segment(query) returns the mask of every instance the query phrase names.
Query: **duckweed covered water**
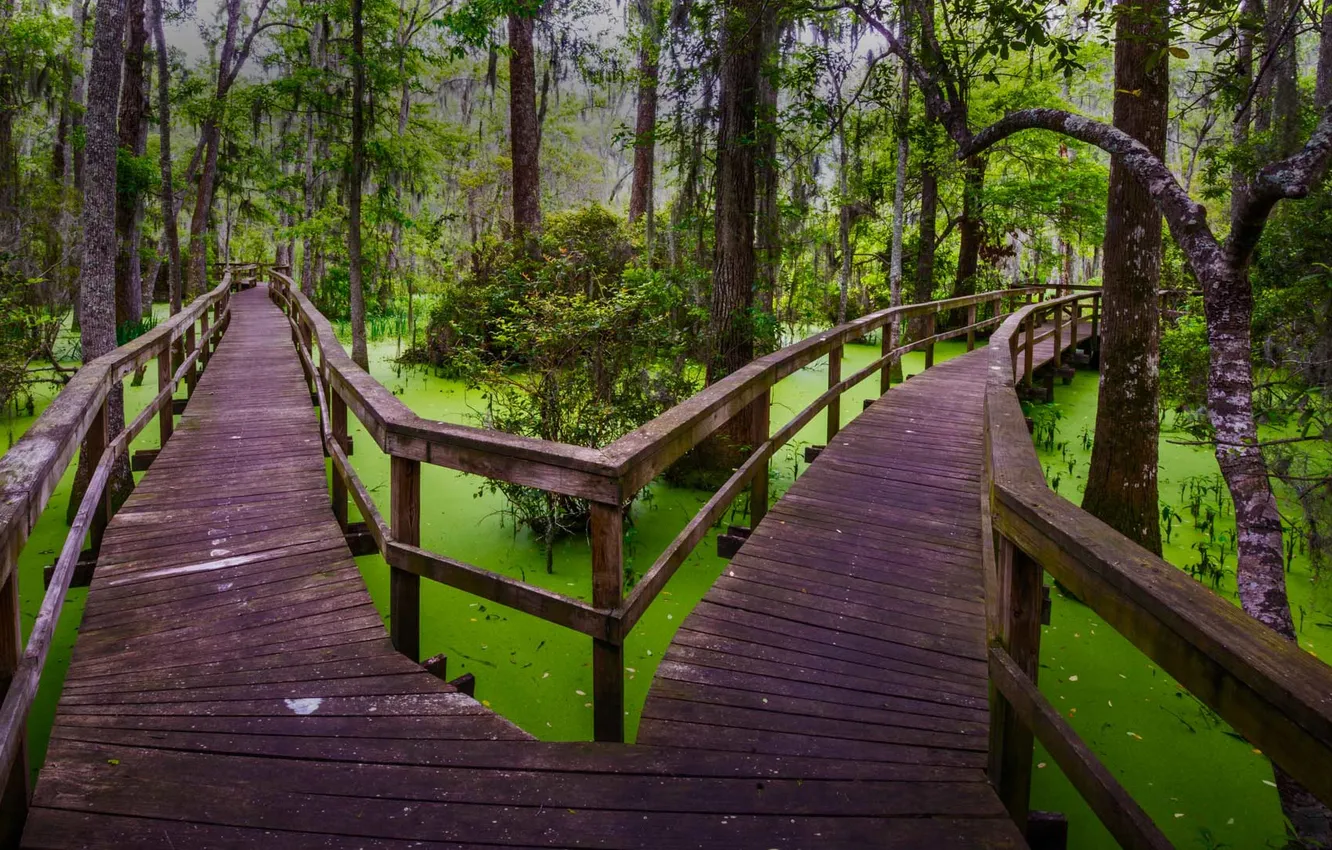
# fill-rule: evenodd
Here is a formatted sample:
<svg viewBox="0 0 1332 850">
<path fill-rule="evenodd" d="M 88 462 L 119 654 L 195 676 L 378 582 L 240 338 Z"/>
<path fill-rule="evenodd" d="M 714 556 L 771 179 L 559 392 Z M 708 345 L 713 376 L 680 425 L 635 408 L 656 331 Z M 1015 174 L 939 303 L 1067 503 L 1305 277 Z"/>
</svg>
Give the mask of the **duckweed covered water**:
<svg viewBox="0 0 1332 850">
<path fill-rule="evenodd" d="M 1269 761 L 1086 607 L 1054 587 L 1051 625 L 1043 629 L 1039 687 L 1178 848 L 1280 848 L 1286 846 L 1283 819 Z M 1170 430 L 1166 422 L 1160 444 L 1160 497 L 1184 518 L 1175 522 L 1163 555 L 1178 567 L 1196 566 L 1203 545 L 1217 561 L 1234 531 L 1233 511 L 1221 486 L 1221 505 L 1214 503 L 1220 473 L 1210 448 L 1176 444 L 1190 437 Z M 1094 432 L 1098 382 L 1095 372 L 1079 371 L 1071 386 L 1056 386 L 1056 404 L 1060 414 L 1053 448 L 1037 448 L 1050 483 L 1065 497 L 1080 504 L 1091 453 L 1083 437 Z M 1035 809 L 1065 812 L 1070 820 L 1070 847 L 1098 849 L 1117 846 L 1041 747 L 1037 749 L 1032 805 Z M 1311 573 L 1307 556 L 1297 555 L 1286 578 L 1301 648 L 1326 659 L 1332 631 L 1332 596 L 1325 581 Z M 1236 605 L 1234 550 L 1228 551 L 1218 592 Z M 1200 484 L 1211 484 L 1212 491 L 1194 523 L 1190 494 Z M 1206 530 L 1209 505 L 1217 514 L 1211 533 Z M 1282 505 L 1287 516 L 1300 516 L 1298 505 Z"/>
<path fill-rule="evenodd" d="M 1282 821 L 1268 762 L 1085 607 L 1056 590 L 1052 624 L 1043 633 L 1041 688 L 1178 847 L 1282 847 Z M 422 583 L 422 655 L 448 654 L 450 677 L 471 671 L 477 678 L 477 697 L 542 740 L 588 740 L 592 733 L 590 638 L 428 581 Z M 483 491 L 482 479 L 432 466 L 422 467 L 422 546 L 575 597 L 590 599 L 590 557 L 585 539 L 564 540 L 556 545 L 553 574 L 547 574 L 541 543 L 502 520 L 502 497 Z M 673 633 L 725 566 L 715 555 L 715 530 L 695 550 L 626 641 L 626 728 L 631 741 L 657 664 Z M 397 347 L 388 341 L 372 345 L 372 373 L 421 416 L 473 424 L 484 401 L 480 392 L 418 370 L 399 370 L 392 362 Z M 1080 372 L 1071 387 L 1058 387 L 1059 420 L 1054 450 L 1040 452 L 1050 478 L 1068 498 L 1080 499 L 1089 453 L 1079 436 L 1095 424 L 1096 375 Z M 625 546 L 631 568 L 641 574 L 696 512 L 709 494 L 657 483 L 635 507 Z M 1162 443 L 1161 495 L 1187 520 L 1177 524 L 1165 556 L 1178 566 L 1193 564 L 1203 532 L 1194 528 L 1177 492 L 1182 481 L 1217 474 L 1209 450 Z M 73 470 L 66 473 L 19 560 L 25 636 L 41 603 L 41 568 L 55 558 L 67 532 L 64 516 Z M 74 589 L 67 602 L 29 725 L 34 770 L 40 765 L 87 591 Z M 1067 813 L 1074 848 L 1107 848 L 1116 846 L 1048 757 L 1038 748 L 1033 807 Z M 1315 653 L 1325 649 L 1332 619 L 1326 591 L 1308 572 L 1307 558 L 1296 558 L 1289 584 L 1302 646 Z M 785 380 L 774 389 L 773 429 L 778 428 L 826 387 L 826 367 L 821 361 Z M 353 419 L 354 465 L 383 512 L 389 508 L 388 460 Z M 774 499 L 803 468 L 802 446 L 822 443 L 826 421 L 819 416 L 772 462 Z M 387 617 L 387 567 L 378 556 L 357 559 L 380 615 Z M 157 379 L 151 364 L 140 388 L 127 387 L 127 411 L 139 410 L 152 396 Z M 873 377 L 848 394 L 841 407 L 848 422 L 878 387 Z M 843 375 L 860 368 L 877 356 L 877 345 L 848 345 Z M 4 418 L 11 444 L 36 417 Z M 1233 556 L 1220 592 L 1234 598 Z M 156 428 L 148 428 L 134 448 L 155 447 Z M 940 344 L 939 361 L 962 352 L 961 344 Z M 906 358 L 906 372 L 920 372 L 924 358 L 917 353 Z M 50 402 L 38 394 L 36 414 Z M 743 511 L 728 519 L 746 524 Z"/>
</svg>

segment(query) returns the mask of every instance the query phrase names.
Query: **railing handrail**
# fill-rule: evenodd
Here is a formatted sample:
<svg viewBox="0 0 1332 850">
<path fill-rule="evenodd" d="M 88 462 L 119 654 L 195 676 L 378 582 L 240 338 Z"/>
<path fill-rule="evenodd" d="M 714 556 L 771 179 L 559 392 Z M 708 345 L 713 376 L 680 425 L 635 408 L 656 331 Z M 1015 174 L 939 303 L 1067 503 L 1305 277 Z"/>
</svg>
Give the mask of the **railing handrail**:
<svg viewBox="0 0 1332 850">
<path fill-rule="evenodd" d="M 1009 599 L 1016 586 L 1039 588 L 1038 578 L 1005 586 L 1001 548 L 1011 547 L 1009 557 L 1023 558 L 1054 577 L 1100 617 L 1324 802 L 1332 805 L 1332 668 L 1279 636 L 1235 606 L 1048 488 L 1015 391 L 1012 356 L 1021 329 L 1043 312 L 1097 294 L 1081 293 L 1022 308 L 1008 317 L 991 337 L 985 403 L 986 452 L 984 505 L 997 545 L 986 549 L 988 631 L 1005 656 L 1030 657 L 1038 651 L 1039 629 L 1035 635 L 1036 645 L 1009 646 L 1010 639 L 1031 643 L 1010 628 L 1040 600 Z M 1157 846 L 1147 826 L 1101 799 L 1102 811 L 1092 795 L 1088 801 L 1110 828 L 1114 820 L 1129 831 L 1115 835 L 1126 846 Z M 1078 765 L 1060 765 L 1071 775 Z M 1034 667 L 1026 672 L 1034 683 Z"/>
<path fill-rule="evenodd" d="M 20 438 L 0 459 L 0 547 L 20 548 L 46 506 L 55 487 L 86 434 L 94 416 L 115 381 L 144 365 L 159 353 L 162 347 L 178 341 L 206 309 L 218 301 L 227 291 L 230 279 L 224 279 L 218 286 L 193 301 L 189 306 L 144 334 L 80 367 L 65 387 Z M 0 585 L 8 574 L 0 566 Z"/>
<path fill-rule="evenodd" d="M 331 323 L 285 273 L 269 271 L 297 304 L 332 366 L 329 379 L 346 392 L 350 404 L 378 446 L 386 452 L 438 464 L 429 447 L 482 453 L 490 458 L 449 458 L 462 469 L 554 492 L 601 501 L 626 501 L 674 460 L 720 428 L 731 416 L 724 413 L 741 409 L 780 380 L 843 345 L 862 338 L 894 321 L 1045 291 L 1046 287 L 1021 287 L 923 303 L 887 308 L 806 338 L 757 359 L 638 428 L 599 449 L 420 417 L 352 360 L 346 353 Z M 492 464 L 496 457 L 518 459 L 547 466 L 542 476 L 526 476 L 527 481 L 504 477 Z M 682 432 L 692 430 L 689 440 L 679 441 Z"/>
</svg>

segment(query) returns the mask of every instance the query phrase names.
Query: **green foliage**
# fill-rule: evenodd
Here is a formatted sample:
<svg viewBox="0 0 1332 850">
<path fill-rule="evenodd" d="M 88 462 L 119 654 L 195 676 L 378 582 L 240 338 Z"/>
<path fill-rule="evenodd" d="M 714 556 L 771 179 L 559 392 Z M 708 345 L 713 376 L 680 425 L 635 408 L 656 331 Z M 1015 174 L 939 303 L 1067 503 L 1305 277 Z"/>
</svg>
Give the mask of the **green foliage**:
<svg viewBox="0 0 1332 850">
<path fill-rule="evenodd" d="M 1199 412 L 1206 405 L 1206 390 L 1209 365 L 1209 349 L 1206 325 L 1200 297 L 1190 300 L 1184 309 L 1186 314 L 1164 328 L 1160 345 L 1160 393 L 1163 404 L 1173 405 L 1185 411 Z"/>
</svg>

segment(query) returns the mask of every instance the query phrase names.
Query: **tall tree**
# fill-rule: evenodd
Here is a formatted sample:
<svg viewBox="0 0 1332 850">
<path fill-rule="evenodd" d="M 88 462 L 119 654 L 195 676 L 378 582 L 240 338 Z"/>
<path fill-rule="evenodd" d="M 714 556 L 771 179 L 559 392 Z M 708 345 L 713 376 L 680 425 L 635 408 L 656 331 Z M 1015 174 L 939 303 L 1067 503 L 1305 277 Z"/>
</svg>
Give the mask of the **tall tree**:
<svg viewBox="0 0 1332 850">
<path fill-rule="evenodd" d="M 99 0 L 96 10 L 92 55 L 89 69 L 88 106 L 85 117 L 85 155 L 82 217 L 83 251 L 80 276 L 81 340 L 83 363 L 88 363 L 116 348 L 116 193 L 118 137 L 116 127 L 120 88 L 127 0 Z M 108 393 L 108 440 L 124 428 L 123 389 L 117 381 Z M 132 486 L 127 457 L 123 453 L 115 468 L 110 485 L 113 503 L 121 504 Z M 89 452 L 81 451 L 70 505 L 71 513 L 76 512 L 93 470 L 88 462 Z"/>
<path fill-rule="evenodd" d="M 364 24 L 364 0 L 351 0 L 353 54 L 352 58 L 353 72 L 350 167 L 348 181 L 348 245 L 349 267 L 349 307 L 353 342 L 352 359 L 365 370 L 369 368 L 365 323 L 365 305 L 362 248 L 362 190 L 365 177 L 366 67 Z"/>
<path fill-rule="evenodd" d="M 715 202 L 715 248 L 710 313 L 712 337 L 706 377 L 710 384 L 746 365 L 754 356 L 753 300 L 755 276 L 754 225 L 756 193 L 756 161 L 754 139 L 763 41 L 755 36 L 760 26 L 765 0 L 733 0 L 724 5 L 719 39 L 721 59 L 719 113 L 716 155 Z"/>
<path fill-rule="evenodd" d="M 537 10 L 514 10 L 508 14 L 508 26 L 510 86 L 510 144 L 512 163 L 512 201 L 514 236 L 520 242 L 526 244 L 529 252 L 538 251 L 536 238 L 541 226 L 539 149 L 540 145 L 540 124 L 537 113 L 536 99 L 534 29 Z"/>
<path fill-rule="evenodd" d="M 654 186 L 655 149 L 659 72 L 659 55 L 661 35 L 661 23 L 654 0 L 634 0 L 640 27 L 639 37 L 638 76 L 633 169 L 628 215 L 631 222 L 636 221 L 651 211 Z"/>
<path fill-rule="evenodd" d="M 135 162 L 145 153 L 147 136 L 148 98 L 145 73 L 145 52 L 148 41 L 144 0 L 127 0 L 122 87 L 118 123 L 119 143 L 125 162 Z M 140 184 L 132 179 L 127 185 L 119 186 L 117 193 L 116 226 L 118 249 L 116 263 L 116 320 L 118 325 L 138 321 L 142 316 L 142 288 L 140 278 L 139 248 L 143 210 Z M 139 173 L 136 168 L 129 171 L 134 174 Z"/>
<path fill-rule="evenodd" d="M 1101 371 L 1095 440 L 1082 507 L 1154 553 L 1161 554 L 1157 469 L 1159 433 L 1158 406 L 1159 318 L 1157 295 L 1160 278 L 1162 242 L 1161 216 L 1151 195 L 1118 156 L 1111 159 L 1106 223 L 1100 351 Z M 1166 0 L 1127 0 L 1116 7 L 1114 126 L 1163 159 L 1165 154 L 1169 90 Z"/>
<path fill-rule="evenodd" d="M 161 202 L 164 240 L 167 249 L 170 311 L 173 316 L 182 309 L 183 278 L 181 264 L 178 218 L 179 209 L 174 188 L 171 147 L 170 79 L 168 45 L 165 37 L 163 0 L 152 0 L 151 10 L 156 48 L 159 135 L 160 139 Z"/>
</svg>

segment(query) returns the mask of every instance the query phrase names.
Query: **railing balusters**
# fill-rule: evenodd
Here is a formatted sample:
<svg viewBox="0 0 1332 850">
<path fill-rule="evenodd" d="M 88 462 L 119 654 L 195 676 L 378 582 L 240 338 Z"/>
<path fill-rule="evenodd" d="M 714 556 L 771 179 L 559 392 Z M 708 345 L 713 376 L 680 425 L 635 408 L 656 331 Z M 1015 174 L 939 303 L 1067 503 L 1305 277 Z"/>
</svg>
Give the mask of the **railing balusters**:
<svg viewBox="0 0 1332 850">
<path fill-rule="evenodd" d="M 974 351 L 976 340 L 976 334 L 974 326 L 977 320 L 977 307 L 974 303 L 967 307 L 966 319 L 966 323 L 968 327 L 967 338 L 967 352 Z"/>
<path fill-rule="evenodd" d="M 86 435 L 83 448 L 87 453 L 86 465 L 90 475 L 100 462 L 109 442 L 109 411 L 108 400 L 103 400 L 98 414 L 94 416 Z M 98 501 L 98 507 L 92 521 L 90 530 L 91 550 L 95 553 L 99 552 L 103 535 L 113 513 L 112 504 L 112 488 L 108 485 L 103 491 Z"/>
<path fill-rule="evenodd" d="M 1063 335 L 1063 306 L 1058 306 L 1053 310 L 1054 332 L 1053 341 L 1054 339 L 1053 363 L 1056 370 L 1062 366 L 1062 355 L 1061 355 Z"/>
<path fill-rule="evenodd" d="M 394 648 L 414 661 L 420 661 L 420 576 L 390 566 L 390 635 Z M 391 460 L 391 527 L 394 538 L 401 543 L 417 546 L 420 540 L 420 461 L 394 456 Z"/>
<path fill-rule="evenodd" d="M 896 317 L 890 319 L 881 329 L 881 337 L 880 356 L 885 358 L 889 356 L 896 344 L 897 329 L 898 325 Z M 880 395 L 884 394 L 891 388 L 892 370 L 896 357 L 885 362 L 880 371 Z"/>
<path fill-rule="evenodd" d="M 595 607 L 608 610 L 618 608 L 621 602 L 623 587 L 623 511 L 620 505 L 592 502 L 590 519 L 593 601 Z M 624 738 L 624 678 L 623 645 L 617 637 L 616 641 L 593 637 L 593 691 L 594 741 L 622 742 Z"/>
</svg>

